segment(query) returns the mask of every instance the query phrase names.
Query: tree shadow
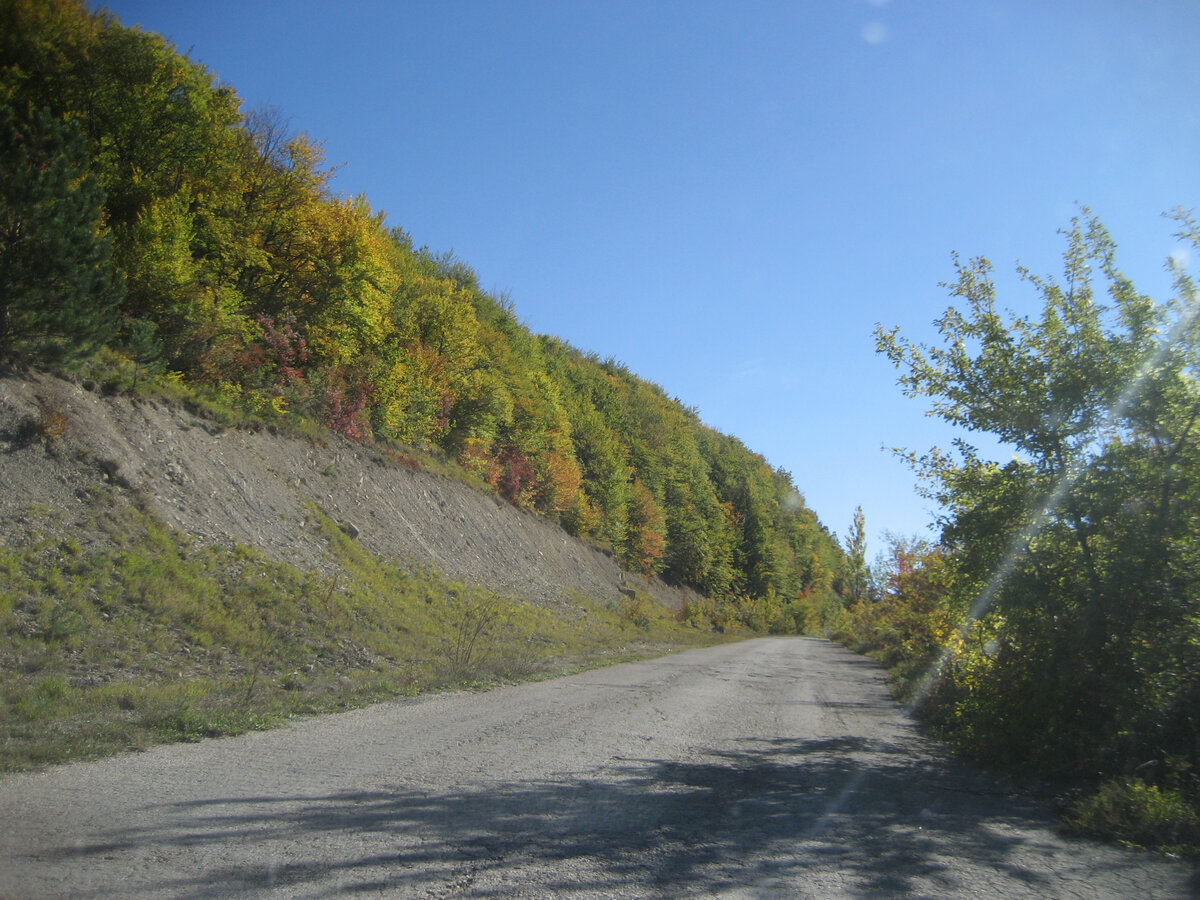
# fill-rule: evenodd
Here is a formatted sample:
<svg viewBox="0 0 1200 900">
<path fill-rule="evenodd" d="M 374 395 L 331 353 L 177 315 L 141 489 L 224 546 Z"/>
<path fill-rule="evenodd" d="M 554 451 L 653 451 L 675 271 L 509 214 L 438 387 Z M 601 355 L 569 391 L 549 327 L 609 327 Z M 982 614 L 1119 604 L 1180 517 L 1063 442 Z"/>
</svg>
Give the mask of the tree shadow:
<svg viewBox="0 0 1200 900">
<path fill-rule="evenodd" d="M 455 888 L 477 896 L 507 896 L 535 886 L 540 895 L 634 895 L 648 890 L 677 896 L 810 883 L 835 876 L 844 896 L 954 895 L 961 892 L 964 859 L 991 879 L 1031 895 L 1056 896 L 1061 885 L 1055 859 L 1068 859 L 1070 844 L 1047 830 L 1048 812 L 1034 800 L 1012 796 L 1005 785 L 952 760 L 919 757 L 909 746 L 860 738 L 781 740 L 749 738 L 736 749 L 700 753 L 697 760 L 617 759 L 602 769 L 529 782 L 498 779 L 456 790 L 425 790 L 401 784 L 388 791 L 221 798 L 157 807 L 147 820 L 161 823 L 84 846 L 61 849 L 58 859 L 141 857 L 173 852 L 191 863 L 152 888 L 179 896 L 201 896 L 304 885 L 306 897 L 375 890 L 404 895 Z M 1144 856 L 1115 851 L 1088 855 L 1089 878 L 1111 875 L 1133 883 Z"/>
</svg>

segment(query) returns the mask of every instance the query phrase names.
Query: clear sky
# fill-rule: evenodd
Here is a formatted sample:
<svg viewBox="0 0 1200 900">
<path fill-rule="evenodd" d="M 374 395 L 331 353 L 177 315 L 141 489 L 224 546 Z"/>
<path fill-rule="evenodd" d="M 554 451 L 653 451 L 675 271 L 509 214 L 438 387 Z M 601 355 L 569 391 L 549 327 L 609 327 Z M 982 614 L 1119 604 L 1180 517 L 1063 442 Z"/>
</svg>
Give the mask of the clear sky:
<svg viewBox="0 0 1200 900">
<path fill-rule="evenodd" d="M 509 295 L 526 326 L 622 362 L 698 411 L 704 420 L 787 470 L 825 525 L 843 535 L 861 504 L 875 548 L 882 531 L 925 534 L 934 510 L 915 493 L 913 473 L 883 447 L 945 448 L 951 435 L 895 386 L 896 371 L 874 351 L 874 325 L 898 325 L 912 339 L 933 339 L 932 321 L 950 302 L 939 282 L 953 279 L 952 251 L 995 261 L 1003 306 L 1029 312 L 1036 299 L 1010 275 L 1018 259 L 1039 274 L 1058 274 L 1063 228 L 1085 203 L 1105 221 L 1119 246 L 1119 262 L 1141 289 L 1164 300 L 1170 288 L 1162 263 L 1176 247 L 1167 209 L 1200 207 L 1200 3 L 1195 0 L 729 0 L 345 0 L 119 0 L 106 5 L 124 23 L 160 32 L 238 91 L 248 107 L 274 106 L 293 127 L 323 141 L 341 192 L 365 195 L 420 245 L 455 253 L 477 271 L 483 288 Z"/>
</svg>

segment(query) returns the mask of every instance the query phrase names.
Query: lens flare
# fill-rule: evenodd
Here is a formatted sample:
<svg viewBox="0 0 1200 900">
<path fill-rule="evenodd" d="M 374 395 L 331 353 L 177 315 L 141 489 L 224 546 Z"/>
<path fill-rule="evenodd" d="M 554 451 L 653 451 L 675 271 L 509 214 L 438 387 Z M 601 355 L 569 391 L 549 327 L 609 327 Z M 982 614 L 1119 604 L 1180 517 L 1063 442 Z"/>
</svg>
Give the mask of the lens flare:
<svg viewBox="0 0 1200 900">
<path fill-rule="evenodd" d="M 1051 515 L 1087 471 L 1088 465 L 1072 465 L 1064 472 L 1049 495 L 1040 501 L 1025 526 L 1012 540 L 1003 559 L 957 628 L 957 640 L 943 647 L 937 659 L 920 679 L 908 703 L 910 710 L 922 705 L 936 685 L 942 672 L 954 654 L 954 647 L 964 639 L 971 628 L 988 610 L 1020 560 L 1023 551 L 1044 528 Z M 1136 374 L 1105 414 L 1099 433 L 1112 433 L 1149 381 L 1184 335 L 1195 323 L 1200 312 L 1195 292 L 1185 290 L 1183 312 L 1167 334 L 1141 364 Z"/>
</svg>

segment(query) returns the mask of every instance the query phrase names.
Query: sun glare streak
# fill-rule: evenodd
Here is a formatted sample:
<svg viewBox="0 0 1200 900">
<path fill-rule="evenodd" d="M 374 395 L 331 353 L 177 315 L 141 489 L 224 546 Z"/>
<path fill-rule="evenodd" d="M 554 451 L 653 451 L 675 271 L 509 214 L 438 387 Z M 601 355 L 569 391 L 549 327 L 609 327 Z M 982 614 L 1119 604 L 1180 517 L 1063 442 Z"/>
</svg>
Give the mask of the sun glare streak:
<svg viewBox="0 0 1200 900">
<path fill-rule="evenodd" d="M 1020 560 L 1022 553 L 1044 528 L 1051 515 L 1087 470 L 1088 465 L 1068 467 L 1048 496 L 1039 502 L 1039 507 L 1019 534 L 1014 537 L 1003 560 L 956 629 L 957 640 L 942 648 L 937 659 L 923 675 L 908 702 L 908 709 L 916 709 L 926 700 L 936 684 L 940 675 L 971 628 L 988 610 Z M 1100 433 L 1109 433 L 1137 399 L 1145 385 L 1200 314 L 1200 304 L 1195 293 L 1188 291 L 1184 301 L 1184 312 L 1151 354 L 1144 361 L 1125 389 L 1105 414 Z"/>
<path fill-rule="evenodd" d="M 851 774 L 836 796 L 832 798 L 825 806 L 820 815 L 803 833 L 800 838 L 800 842 L 816 840 L 824 836 L 849 800 L 861 786 L 867 777 L 867 770 L 859 768 Z"/>
</svg>

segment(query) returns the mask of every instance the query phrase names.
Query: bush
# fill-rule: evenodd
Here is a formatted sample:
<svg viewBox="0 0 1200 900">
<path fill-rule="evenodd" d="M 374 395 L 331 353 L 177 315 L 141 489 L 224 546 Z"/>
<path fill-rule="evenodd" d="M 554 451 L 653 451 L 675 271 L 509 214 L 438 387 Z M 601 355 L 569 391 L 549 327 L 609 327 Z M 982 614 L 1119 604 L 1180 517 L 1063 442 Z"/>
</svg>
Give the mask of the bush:
<svg viewBox="0 0 1200 900">
<path fill-rule="evenodd" d="M 620 602 L 620 615 L 623 625 L 635 627 L 644 630 L 648 630 L 652 623 L 651 614 L 653 607 L 653 601 L 645 595 L 636 591 L 629 595 L 623 596 Z"/>
<path fill-rule="evenodd" d="M 1114 840 L 1130 846 L 1177 851 L 1200 852 L 1200 815 L 1179 790 L 1163 789 L 1135 778 L 1113 780 L 1105 783 L 1097 792 L 1078 801 L 1071 807 L 1065 819 L 1065 829 L 1070 833 Z"/>
</svg>

